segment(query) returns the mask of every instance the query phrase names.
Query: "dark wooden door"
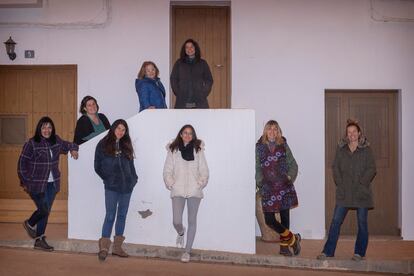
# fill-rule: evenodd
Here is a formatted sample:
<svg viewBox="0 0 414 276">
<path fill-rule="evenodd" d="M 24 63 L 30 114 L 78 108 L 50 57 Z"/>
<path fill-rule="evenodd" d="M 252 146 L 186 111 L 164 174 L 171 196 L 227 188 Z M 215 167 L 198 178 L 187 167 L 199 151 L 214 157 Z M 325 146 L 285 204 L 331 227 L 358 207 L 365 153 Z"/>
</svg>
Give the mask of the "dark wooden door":
<svg viewBox="0 0 414 276">
<path fill-rule="evenodd" d="M 229 7 L 217 6 L 172 6 L 172 51 L 171 68 L 179 57 L 182 44 L 188 39 L 191 38 L 198 42 L 201 49 L 202 58 L 206 60 L 209 65 L 214 81 L 213 87 L 208 99 L 210 108 L 231 108 L 230 70 L 230 11 Z M 171 97 L 170 106 L 174 106 L 175 102 L 175 96 L 171 92 Z"/>
<path fill-rule="evenodd" d="M 325 199 L 326 213 L 325 224 L 328 231 L 332 217 L 335 204 L 335 185 L 333 181 L 331 165 L 333 161 L 337 144 L 345 132 L 346 120 L 352 118 L 359 121 L 363 132 L 369 141 L 375 156 L 377 168 L 377 174 L 372 184 L 375 208 L 369 212 L 368 218 L 369 224 L 369 233 L 376 235 L 400 235 L 398 224 L 399 196 L 398 173 L 398 150 L 397 91 L 390 90 L 386 91 L 363 90 L 359 91 L 327 90 L 325 96 Z M 341 229 L 341 234 L 355 234 L 357 230 L 356 211 L 350 211 Z"/>
<path fill-rule="evenodd" d="M 0 139 L 0 222 L 21 222 L 28 217 L 35 208 L 33 202 L 20 186 L 17 174 L 17 162 L 22 149 L 23 143 L 33 136 L 37 123 L 41 117 L 48 116 L 54 121 L 56 132 L 62 139 L 72 141 L 76 121 L 77 77 L 77 65 L 28 66 L 24 65 L 12 66 L 0 66 L 0 130 L 0 136 L 10 133 L 14 133 L 15 137 L 11 139 Z M 67 157 L 62 155 L 60 160 L 61 180 L 61 192 L 57 195 L 49 221 L 63 223 L 67 223 L 68 172 Z"/>
</svg>

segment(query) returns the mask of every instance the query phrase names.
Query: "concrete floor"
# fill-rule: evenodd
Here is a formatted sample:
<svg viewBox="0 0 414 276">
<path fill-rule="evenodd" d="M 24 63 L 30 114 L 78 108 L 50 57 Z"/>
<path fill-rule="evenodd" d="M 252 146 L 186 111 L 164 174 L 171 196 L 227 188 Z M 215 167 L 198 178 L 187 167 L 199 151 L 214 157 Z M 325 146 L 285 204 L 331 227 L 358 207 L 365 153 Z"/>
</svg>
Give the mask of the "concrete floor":
<svg viewBox="0 0 414 276">
<path fill-rule="evenodd" d="M 38 271 L 41 275 L 48 271 L 47 275 L 66 275 L 75 273 L 71 275 L 112 275 L 121 273 L 127 275 L 134 273 L 134 275 L 252 275 L 256 276 L 279 272 L 285 275 L 361 275 L 361 272 L 350 273 L 350 272 L 331 271 L 265 267 L 192 262 L 188 264 L 183 264 L 177 261 L 133 257 L 126 259 L 111 257 L 104 263 L 99 262 L 95 254 L 88 254 L 57 251 L 51 253 L 41 252 L 30 249 L 0 247 L 0 275 L 28 275 Z M 367 255 L 367 261 L 373 260 L 382 261 L 400 261 L 405 260 L 412 263 L 414 259 L 414 242 L 386 238 L 371 237 Z M 0 223 L 0 241 L 25 241 L 29 240 L 21 224 Z M 309 262 L 314 262 L 324 244 L 324 240 L 303 240 L 302 245 L 301 259 L 309 259 Z M 344 238 L 339 241 L 335 260 L 349 260 L 353 253 L 354 238 Z M 49 224 L 46 233 L 49 240 L 67 240 L 67 224 Z M 257 256 L 278 256 L 278 243 L 265 243 L 258 240 L 256 247 Z M 362 273 L 368 275 L 378 275 L 374 273 Z"/>
<path fill-rule="evenodd" d="M 0 275 L 91 275 L 131 275 L 138 276 L 143 275 L 194 276 L 215 275 L 237 276 L 252 275 L 257 276 L 266 275 L 301 276 L 323 276 L 327 275 L 338 276 L 352 276 L 361 275 L 361 273 L 322 271 L 257 267 L 221 264 L 201 263 L 191 262 L 186 264 L 176 261 L 171 261 L 133 257 L 128 258 L 110 257 L 104 262 L 99 262 L 96 256 L 97 255 L 61 252 L 52 252 L 52 253 L 37 251 L 30 249 L 16 249 L 0 248 Z M 363 273 L 363 275 L 393 275 L 391 274 Z"/>
<path fill-rule="evenodd" d="M 374 260 L 414 260 L 414 241 L 405 241 L 398 239 L 388 237 L 370 237 L 370 240 L 367 252 L 367 259 Z M 21 224 L 13 223 L 0 223 L 0 240 L 28 240 L 28 237 Z M 341 237 L 338 243 L 335 259 L 350 259 L 352 256 L 355 239 L 351 237 Z M 302 241 L 302 246 L 301 257 L 308 258 L 316 258 L 322 249 L 324 244 L 324 240 L 305 240 Z M 46 233 L 48 240 L 60 240 L 67 239 L 67 224 L 49 224 Z M 278 243 L 271 243 L 263 242 L 258 238 L 256 245 L 256 254 L 265 255 L 278 255 L 279 246 Z"/>
</svg>

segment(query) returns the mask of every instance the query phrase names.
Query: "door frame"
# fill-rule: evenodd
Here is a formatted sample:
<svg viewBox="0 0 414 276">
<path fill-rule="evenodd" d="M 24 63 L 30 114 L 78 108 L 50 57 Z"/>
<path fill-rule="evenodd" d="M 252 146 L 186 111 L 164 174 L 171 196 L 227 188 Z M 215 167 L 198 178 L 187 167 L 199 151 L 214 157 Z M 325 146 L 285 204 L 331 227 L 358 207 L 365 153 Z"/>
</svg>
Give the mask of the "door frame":
<svg viewBox="0 0 414 276">
<path fill-rule="evenodd" d="M 397 163 L 396 174 L 396 178 L 398 190 L 398 200 L 397 204 L 398 210 L 398 220 L 397 218 L 398 235 L 401 239 L 402 217 L 402 111 L 402 99 L 401 95 L 402 93 L 401 89 L 339 89 L 325 89 L 324 92 L 324 130 L 325 134 L 324 135 L 325 145 L 326 143 L 326 100 L 328 93 L 356 93 L 360 92 L 367 93 L 373 92 L 374 93 L 380 93 L 382 92 L 387 93 L 392 92 L 396 94 L 396 101 L 395 105 L 396 111 L 396 123 L 395 127 L 396 131 L 396 157 Z M 324 181 L 324 205 L 326 202 L 326 191 L 327 183 L 326 174 L 325 172 Z M 325 170 L 327 159 L 326 152 L 325 150 L 324 157 L 324 172 Z M 326 206 L 325 204 L 325 222 L 330 220 L 333 218 L 326 218 Z M 325 225 L 326 236 L 329 230 L 329 225 Z"/>
<path fill-rule="evenodd" d="M 36 208 L 36 207 L 28 195 L 25 199 L 0 199 L 0 222 L 19 223 L 29 216 Z M 74 79 L 74 100 L 72 108 L 73 110 L 75 124 L 77 120 L 78 106 L 78 64 L 53 64 L 49 65 L 45 64 L 39 65 L 34 64 L 32 65 L 0 65 L 0 70 L 34 70 L 38 69 L 51 70 L 71 70 L 75 72 Z M 49 223 L 67 223 L 68 211 L 68 201 L 69 187 L 67 187 L 67 191 L 61 191 L 62 198 L 56 198 L 53 206 L 53 210 L 49 219 Z M 28 132 L 28 126 L 26 121 L 26 137 L 25 142 L 34 134 Z M 74 133 L 74 128 L 70 131 Z"/>
<path fill-rule="evenodd" d="M 228 32 L 228 45 L 226 50 L 226 54 L 228 58 L 228 64 L 227 85 L 228 89 L 227 98 L 228 108 L 231 109 L 232 107 L 232 57 L 232 44 L 231 21 L 231 1 L 170 1 L 170 65 L 168 79 L 176 60 L 173 60 L 174 53 L 174 49 L 175 33 L 173 32 L 174 28 L 174 8 L 177 7 L 200 8 L 205 7 L 207 8 L 212 7 L 228 7 L 229 11 L 229 20 L 227 34 Z M 173 108 L 173 94 L 172 89 L 170 83 L 169 90 L 169 108 Z"/>
</svg>

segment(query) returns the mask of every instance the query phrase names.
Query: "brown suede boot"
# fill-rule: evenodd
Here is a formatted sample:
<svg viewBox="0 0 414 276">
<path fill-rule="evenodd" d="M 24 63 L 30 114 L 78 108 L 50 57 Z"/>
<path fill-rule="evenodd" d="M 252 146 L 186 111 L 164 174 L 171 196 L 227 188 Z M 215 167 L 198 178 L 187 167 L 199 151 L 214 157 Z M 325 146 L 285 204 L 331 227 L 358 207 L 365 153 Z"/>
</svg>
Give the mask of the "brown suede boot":
<svg viewBox="0 0 414 276">
<path fill-rule="evenodd" d="M 99 249 L 98 256 L 99 260 L 104 261 L 108 255 L 108 252 L 111 245 L 111 240 L 108 238 L 103 238 L 103 237 L 99 239 Z"/>
<path fill-rule="evenodd" d="M 130 256 L 122 249 L 122 243 L 124 242 L 125 238 L 124 236 L 114 236 L 114 242 L 112 251 L 112 255 L 116 255 L 120 257 L 126 257 Z"/>
</svg>

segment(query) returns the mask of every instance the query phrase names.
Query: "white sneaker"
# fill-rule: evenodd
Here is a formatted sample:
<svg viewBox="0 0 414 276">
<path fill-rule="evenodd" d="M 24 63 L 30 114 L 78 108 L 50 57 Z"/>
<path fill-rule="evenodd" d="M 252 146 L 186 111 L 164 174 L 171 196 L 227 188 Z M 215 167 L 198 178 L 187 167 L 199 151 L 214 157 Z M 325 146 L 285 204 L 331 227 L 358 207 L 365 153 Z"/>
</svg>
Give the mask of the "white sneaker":
<svg viewBox="0 0 414 276">
<path fill-rule="evenodd" d="M 181 262 L 188 263 L 190 260 L 190 254 L 188 252 L 184 252 L 182 256 L 181 257 Z"/>
<path fill-rule="evenodd" d="M 181 235 L 177 234 L 176 242 L 176 246 L 179 248 L 183 248 L 184 246 L 184 240 L 185 232 L 186 230 L 184 226 L 183 229 L 183 234 Z"/>
</svg>

